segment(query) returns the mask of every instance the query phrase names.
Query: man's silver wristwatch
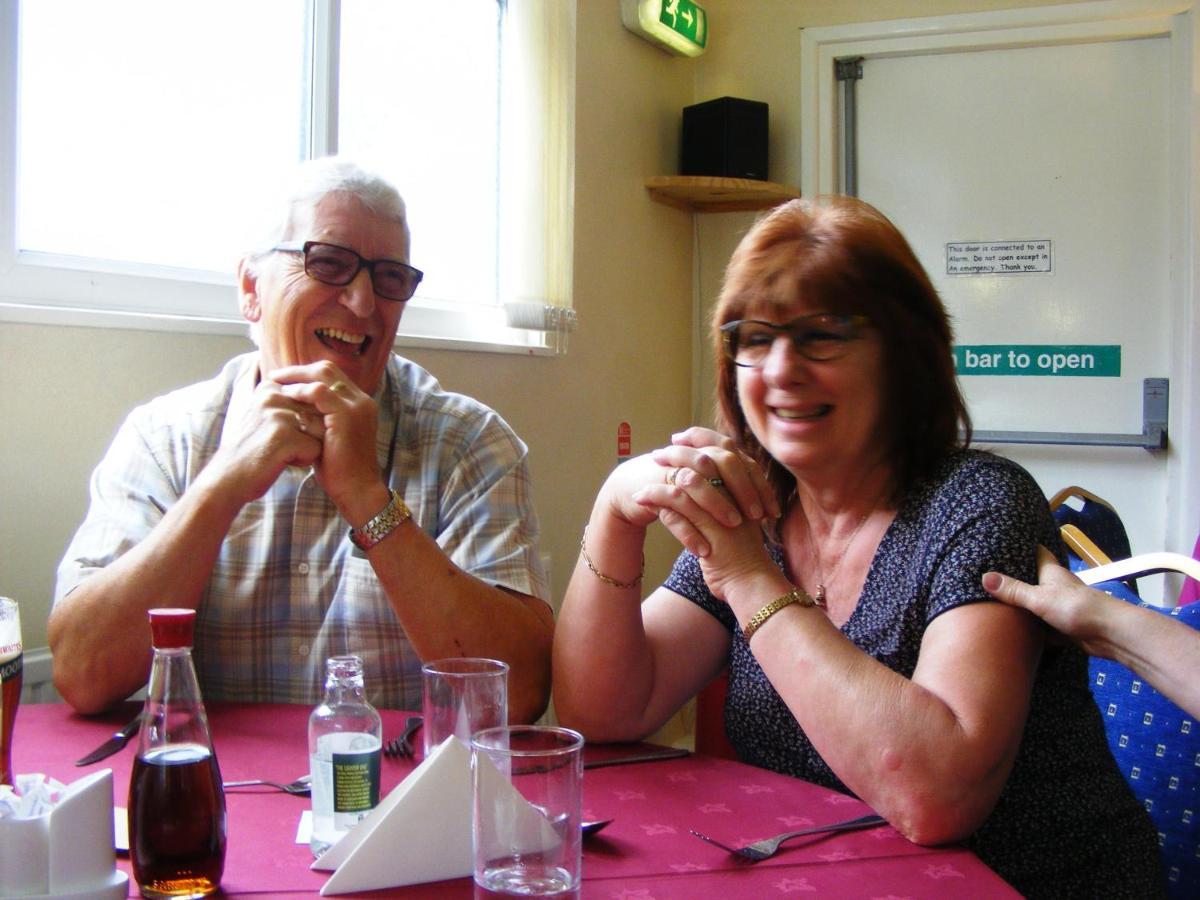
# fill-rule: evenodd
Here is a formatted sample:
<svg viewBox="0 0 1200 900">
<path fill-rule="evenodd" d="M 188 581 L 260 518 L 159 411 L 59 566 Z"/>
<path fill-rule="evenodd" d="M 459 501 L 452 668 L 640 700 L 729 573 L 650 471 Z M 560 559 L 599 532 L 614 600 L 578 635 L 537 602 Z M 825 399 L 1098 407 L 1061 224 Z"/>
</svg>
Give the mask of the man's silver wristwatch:
<svg viewBox="0 0 1200 900">
<path fill-rule="evenodd" d="M 360 529 L 350 528 L 349 537 L 352 543 L 361 550 L 366 551 L 381 541 L 396 528 L 411 517 L 411 513 L 399 493 L 394 489 L 390 491 L 391 498 L 387 506 Z"/>
</svg>

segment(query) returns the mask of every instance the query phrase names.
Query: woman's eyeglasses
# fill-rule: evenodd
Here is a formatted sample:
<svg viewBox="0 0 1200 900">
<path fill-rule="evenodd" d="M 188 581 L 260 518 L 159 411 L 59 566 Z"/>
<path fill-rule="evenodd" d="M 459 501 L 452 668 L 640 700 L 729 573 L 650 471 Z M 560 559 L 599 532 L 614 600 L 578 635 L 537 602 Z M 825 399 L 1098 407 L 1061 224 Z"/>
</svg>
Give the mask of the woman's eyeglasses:
<svg viewBox="0 0 1200 900">
<path fill-rule="evenodd" d="M 850 343 L 860 338 L 869 320 L 863 315 L 840 315 L 829 313 L 818 313 L 797 318 L 787 323 L 779 324 L 756 320 L 735 320 L 720 326 L 725 355 L 739 367 L 758 367 L 762 365 L 778 339 L 784 335 L 789 339 L 795 352 L 812 361 L 827 361 L 839 358 L 848 351 Z"/>
<path fill-rule="evenodd" d="M 381 298 L 394 301 L 407 301 L 412 297 L 423 277 L 422 272 L 406 263 L 389 259 L 367 260 L 353 250 L 325 242 L 308 241 L 276 245 L 273 251 L 302 254 L 304 261 L 304 271 L 310 277 L 327 285 L 342 286 L 349 285 L 363 268 L 368 270 L 374 291 Z"/>
</svg>

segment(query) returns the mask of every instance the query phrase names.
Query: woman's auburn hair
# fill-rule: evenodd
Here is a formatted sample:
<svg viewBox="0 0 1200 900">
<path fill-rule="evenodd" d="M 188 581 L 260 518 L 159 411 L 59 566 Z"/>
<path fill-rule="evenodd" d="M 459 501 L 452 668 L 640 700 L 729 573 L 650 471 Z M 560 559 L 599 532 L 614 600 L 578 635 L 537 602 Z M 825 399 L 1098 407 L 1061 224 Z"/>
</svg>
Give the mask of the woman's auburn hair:
<svg viewBox="0 0 1200 900">
<path fill-rule="evenodd" d="M 970 443 L 971 422 L 955 373 L 951 319 L 922 265 L 901 232 L 878 210 L 857 198 L 832 196 L 789 201 L 760 218 L 740 242 L 729 261 L 713 316 L 712 338 L 718 370 L 716 392 L 717 426 L 763 467 L 782 505 L 786 503 L 795 489 L 795 478 L 772 458 L 749 429 L 738 399 L 736 366 L 723 352 L 722 324 L 803 303 L 812 308 L 839 314 L 865 316 L 878 335 L 883 349 L 882 419 L 878 427 L 892 472 L 890 499 L 895 503 L 953 451 Z"/>
</svg>

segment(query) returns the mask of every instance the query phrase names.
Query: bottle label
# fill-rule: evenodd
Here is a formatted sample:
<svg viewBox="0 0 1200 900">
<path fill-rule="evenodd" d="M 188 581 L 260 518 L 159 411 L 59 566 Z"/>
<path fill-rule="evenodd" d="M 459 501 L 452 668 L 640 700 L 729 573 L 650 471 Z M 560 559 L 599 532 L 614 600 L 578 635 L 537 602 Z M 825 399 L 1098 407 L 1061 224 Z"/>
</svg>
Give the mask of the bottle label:
<svg viewBox="0 0 1200 900">
<path fill-rule="evenodd" d="M 367 733 L 339 732 L 320 736 L 312 763 L 312 793 L 314 838 L 330 844 L 368 814 L 379 802 L 382 743 L 378 737 Z"/>
<path fill-rule="evenodd" d="M 379 801 L 380 787 L 381 750 L 379 742 L 370 736 L 363 736 L 372 748 L 368 750 L 334 753 L 332 757 L 333 807 L 335 813 L 365 813 L 377 806 Z"/>
</svg>

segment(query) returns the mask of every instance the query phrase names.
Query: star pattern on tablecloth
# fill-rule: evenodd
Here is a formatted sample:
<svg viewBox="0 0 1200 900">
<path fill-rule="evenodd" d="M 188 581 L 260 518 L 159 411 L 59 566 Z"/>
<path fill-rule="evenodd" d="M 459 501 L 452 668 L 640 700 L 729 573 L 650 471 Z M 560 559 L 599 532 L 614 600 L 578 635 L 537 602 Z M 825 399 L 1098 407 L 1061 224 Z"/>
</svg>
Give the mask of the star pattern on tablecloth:
<svg viewBox="0 0 1200 900">
<path fill-rule="evenodd" d="M 623 888 L 616 892 L 609 895 L 614 900 L 655 900 L 654 895 L 650 893 L 649 889 L 644 888 L 634 889 Z"/>
<path fill-rule="evenodd" d="M 860 858 L 859 854 L 845 850 L 835 850 L 830 852 L 818 855 L 818 858 L 830 863 L 856 859 Z"/>
<path fill-rule="evenodd" d="M 705 814 L 715 814 L 719 813 L 728 814 L 732 812 L 729 806 L 723 803 L 710 803 L 708 804 L 703 804 L 698 807 L 698 812 Z"/>
<path fill-rule="evenodd" d="M 926 876 L 936 880 L 940 880 L 944 878 L 961 878 L 965 877 L 961 871 L 951 864 L 931 864 L 925 868 L 924 872 Z"/>
<path fill-rule="evenodd" d="M 745 794 L 749 795 L 766 794 L 771 794 L 775 793 L 775 789 L 767 785 L 757 784 L 744 784 L 739 786 L 741 791 Z"/>
<path fill-rule="evenodd" d="M 824 802 L 829 805 L 839 806 L 843 805 L 860 803 L 859 799 L 844 794 L 831 792 L 824 797 Z"/>
<path fill-rule="evenodd" d="M 678 832 L 675 827 L 667 824 L 655 823 L 647 823 L 640 826 L 647 836 L 655 836 L 673 834 Z"/>
<path fill-rule="evenodd" d="M 646 800 L 646 796 L 643 791 L 631 790 L 616 790 L 614 793 L 617 799 L 623 801 L 642 800 Z"/>
<path fill-rule="evenodd" d="M 815 892 L 819 889 L 810 883 L 807 879 L 790 877 L 781 879 L 773 883 L 773 887 L 781 893 L 789 893 L 798 891 L 811 892 Z"/>
<path fill-rule="evenodd" d="M 815 824 L 812 818 L 805 816 L 787 815 L 789 816 L 780 816 L 776 818 L 785 828 L 794 829 L 809 827 Z"/>
<path fill-rule="evenodd" d="M 698 781 L 695 773 L 689 772 L 675 772 L 667 774 L 667 780 L 674 783 L 694 783 Z"/>
<path fill-rule="evenodd" d="M 670 868 L 677 873 L 681 873 L 701 871 L 709 871 L 710 867 L 701 864 L 696 862 L 687 862 L 689 863 L 671 864 Z"/>
</svg>

